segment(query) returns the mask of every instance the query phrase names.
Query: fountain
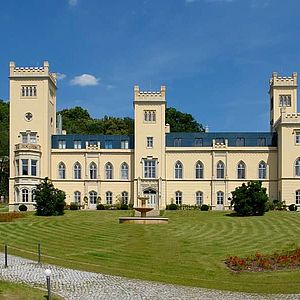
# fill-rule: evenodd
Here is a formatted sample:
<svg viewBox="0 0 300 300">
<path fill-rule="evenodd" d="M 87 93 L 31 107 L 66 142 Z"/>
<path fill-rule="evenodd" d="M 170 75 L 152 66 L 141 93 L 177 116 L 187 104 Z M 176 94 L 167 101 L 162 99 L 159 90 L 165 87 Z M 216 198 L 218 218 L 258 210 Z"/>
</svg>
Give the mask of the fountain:
<svg viewBox="0 0 300 300">
<path fill-rule="evenodd" d="M 123 223 L 140 224 L 157 224 L 168 223 L 168 218 L 156 217 L 148 217 L 146 216 L 147 212 L 148 212 L 154 209 L 150 207 L 145 206 L 148 199 L 148 197 L 143 196 L 139 196 L 138 199 L 141 203 L 141 207 L 134 207 L 134 210 L 140 212 L 142 216 L 126 217 L 119 217 L 119 223 Z"/>
</svg>

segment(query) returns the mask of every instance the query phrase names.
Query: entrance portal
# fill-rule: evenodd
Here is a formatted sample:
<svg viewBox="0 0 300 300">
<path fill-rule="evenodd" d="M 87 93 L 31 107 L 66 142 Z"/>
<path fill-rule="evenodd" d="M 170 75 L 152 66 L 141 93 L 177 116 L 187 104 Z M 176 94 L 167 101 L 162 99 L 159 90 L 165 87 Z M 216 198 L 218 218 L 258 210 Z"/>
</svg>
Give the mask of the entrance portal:
<svg viewBox="0 0 300 300">
<path fill-rule="evenodd" d="M 148 197 L 148 201 L 147 206 L 150 207 L 156 208 L 157 200 L 157 192 L 154 190 L 150 188 L 145 190 L 144 191 L 143 193 L 145 197 Z"/>
</svg>

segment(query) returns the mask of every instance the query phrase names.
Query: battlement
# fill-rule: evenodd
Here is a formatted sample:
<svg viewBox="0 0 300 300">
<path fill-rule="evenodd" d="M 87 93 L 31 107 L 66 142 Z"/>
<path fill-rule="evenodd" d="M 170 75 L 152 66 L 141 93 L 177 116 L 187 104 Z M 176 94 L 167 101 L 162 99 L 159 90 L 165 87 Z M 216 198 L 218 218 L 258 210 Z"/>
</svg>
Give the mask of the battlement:
<svg viewBox="0 0 300 300">
<path fill-rule="evenodd" d="M 269 80 L 270 87 L 279 86 L 293 86 L 297 87 L 297 72 L 293 72 L 292 76 L 286 77 L 284 77 L 278 76 L 277 72 L 273 72 L 270 81 Z"/>
<path fill-rule="evenodd" d="M 10 73 L 9 76 L 12 77 L 46 77 L 44 76 L 50 77 L 50 78 L 55 86 L 56 84 L 56 74 L 54 73 L 50 73 L 49 69 L 49 65 L 48 61 L 44 61 L 43 66 L 39 67 L 17 67 L 15 63 L 16 62 L 11 61 L 9 65 L 10 69 Z"/>
<path fill-rule="evenodd" d="M 144 100 L 151 100 L 149 101 L 156 100 L 161 101 L 165 101 L 165 97 L 166 87 L 162 85 L 160 91 L 140 91 L 139 86 L 135 85 L 137 86 L 134 86 L 134 99 L 135 101 Z"/>
</svg>

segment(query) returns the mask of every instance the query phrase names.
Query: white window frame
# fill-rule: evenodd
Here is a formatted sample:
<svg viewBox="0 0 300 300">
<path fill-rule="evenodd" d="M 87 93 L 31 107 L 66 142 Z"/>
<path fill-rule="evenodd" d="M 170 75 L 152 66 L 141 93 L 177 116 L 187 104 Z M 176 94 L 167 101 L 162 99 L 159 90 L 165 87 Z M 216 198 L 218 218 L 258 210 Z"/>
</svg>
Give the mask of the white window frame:
<svg viewBox="0 0 300 300">
<path fill-rule="evenodd" d="M 261 161 L 258 166 L 258 177 L 261 181 L 261 179 L 266 179 L 267 177 L 267 164 L 263 161 Z"/>
<path fill-rule="evenodd" d="M 105 169 L 105 178 L 108 179 L 113 179 L 113 166 L 109 161 L 107 164 L 106 162 Z"/>
<path fill-rule="evenodd" d="M 146 147 L 149 148 L 153 148 L 153 137 L 147 137 L 146 144 L 147 144 Z"/>
<path fill-rule="evenodd" d="M 217 164 L 216 172 L 217 170 L 216 178 L 219 179 L 224 179 L 225 177 L 225 164 L 221 161 L 220 160 Z"/>
<path fill-rule="evenodd" d="M 246 166 L 244 162 L 242 161 L 240 161 L 237 166 L 237 179 L 245 179 L 246 177 Z"/>
<path fill-rule="evenodd" d="M 195 201 L 196 205 L 202 205 L 203 203 L 203 192 L 201 191 L 197 191 L 195 194 Z"/>
<path fill-rule="evenodd" d="M 180 191 L 176 191 L 175 194 L 175 204 L 178 205 L 182 205 L 183 193 Z"/>
<path fill-rule="evenodd" d="M 76 162 L 73 167 L 73 171 L 74 179 L 81 179 L 81 164 L 78 162 Z"/>
<path fill-rule="evenodd" d="M 156 160 L 152 159 L 146 159 L 143 161 L 143 165 L 144 173 L 143 171 L 144 178 L 147 178 L 152 179 L 156 178 Z"/>
<path fill-rule="evenodd" d="M 127 163 L 125 162 L 123 162 L 121 166 L 121 179 L 123 179 L 127 180 L 129 177 L 129 168 Z"/>
<path fill-rule="evenodd" d="M 183 177 L 183 164 L 179 161 L 178 160 L 175 164 L 174 169 L 174 175 L 175 179 L 182 179 Z"/>
<path fill-rule="evenodd" d="M 195 169 L 195 178 L 198 179 L 203 179 L 204 177 L 204 167 L 202 162 L 200 161 L 199 160 L 196 164 Z"/>
<path fill-rule="evenodd" d="M 111 205 L 112 205 L 113 193 L 111 191 L 107 191 L 105 194 L 106 198 L 106 204 Z"/>
</svg>

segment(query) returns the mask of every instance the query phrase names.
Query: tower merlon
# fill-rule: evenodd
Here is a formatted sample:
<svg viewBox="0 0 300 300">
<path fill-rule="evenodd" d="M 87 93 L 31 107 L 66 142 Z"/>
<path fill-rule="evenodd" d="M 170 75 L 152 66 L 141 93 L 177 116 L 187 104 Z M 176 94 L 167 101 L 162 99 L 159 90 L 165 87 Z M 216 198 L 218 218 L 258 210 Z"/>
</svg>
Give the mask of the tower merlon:
<svg viewBox="0 0 300 300">
<path fill-rule="evenodd" d="M 140 90 L 138 85 L 135 85 L 134 88 L 134 101 L 146 100 L 150 100 L 150 101 L 154 100 L 159 101 L 165 101 L 166 88 L 165 86 L 161 86 L 160 91 L 142 91 Z"/>
<path fill-rule="evenodd" d="M 10 72 L 9 76 L 10 78 L 15 77 L 49 77 L 55 86 L 56 86 L 56 74 L 49 71 L 49 63 L 48 61 L 44 61 L 43 66 L 27 67 L 17 67 L 14 61 L 11 61 L 9 64 Z"/>
<path fill-rule="evenodd" d="M 297 72 L 293 72 L 292 75 L 293 76 L 284 77 L 286 76 L 278 76 L 277 72 L 273 72 L 269 84 L 270 84 L 270 88 L 273 87 L 278 86 L 282 87 L 283 86 L 292 86 L 297 87 Z"/>
</svg>

